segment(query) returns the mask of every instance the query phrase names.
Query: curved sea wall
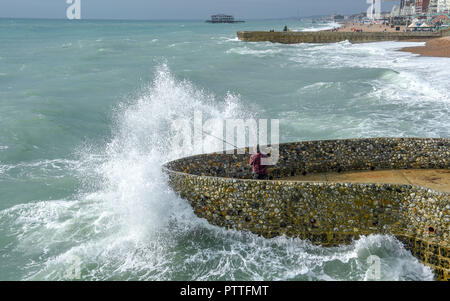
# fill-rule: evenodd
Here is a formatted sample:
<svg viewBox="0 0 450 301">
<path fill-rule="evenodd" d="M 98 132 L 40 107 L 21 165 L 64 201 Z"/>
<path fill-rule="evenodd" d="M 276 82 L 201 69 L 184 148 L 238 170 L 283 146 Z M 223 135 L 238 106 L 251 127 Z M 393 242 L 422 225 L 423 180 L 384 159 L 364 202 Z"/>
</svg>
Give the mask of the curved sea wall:
<svg viewBox="0 0 450 301">
<path fill-rule="evenodd" d="M 308 239 L 314 243 L 329 246 L 349 243 L 360 236 L 376 233 L 395 235 L 422 262 L 434 269 L 437 280 L 450 279 L 450 199 L 449 194 L 414 185 L 301 182 L 276 180 L 283 177 L 300 175 L 311 172 L 419 168 L 434 169 L 450 169 L 450 139 L 419 139 L 375 138 L 365 139 L 298 142 L 280 145 L 280 159 L 270 172 L 271 181 L 251 180 L 251 171 L 248 165 L 249 155 L 208 154 L 185 158 L 168 163 L 164 168 L 169 177 L 169 184 L 182 197 L 190 202 L 198 216 L 206 219 L 212 224 L 230 229 L 249 231 L 268 238 L 283 235 Z"/>
<path fill-rule="evenodd" d="M 257 31 L 239 31 L 237 34 L 238 38 L 243 41 L 254 42 L 268 42 L 289 44 L 302 43 L 333 43 L 347 40 L 352 43 L 358 43 L 384 41 L 397 41 L 415 39 L 425 39 L 438 38 L 449 34 L 449 31 L 433 32 L 435 33 L 425 32 L 335 32 L 329 31 L 307 32 L 279 32 Z"/>
</svg>

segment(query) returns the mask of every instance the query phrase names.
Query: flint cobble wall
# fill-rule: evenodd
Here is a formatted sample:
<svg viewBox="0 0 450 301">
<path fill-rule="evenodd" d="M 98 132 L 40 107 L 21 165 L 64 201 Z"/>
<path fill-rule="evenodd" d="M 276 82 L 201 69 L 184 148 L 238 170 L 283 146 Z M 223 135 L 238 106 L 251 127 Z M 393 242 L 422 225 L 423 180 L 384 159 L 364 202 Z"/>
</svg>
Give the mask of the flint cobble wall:
<svg viewBox="0 0 450 301">
<path fill-rule="evenodd" d="M 169 184 L 182 197 L 190 202 L 198 216 L 206 219 L 212 224 L 231 229 L 249 231 L 268 238 L 283 235 L 308 239 L 314 243 L 329 246 L 348 243 L 361 235 L 376 233 L 395 235 L 419 260 L 433 269 L 438 280 L 450 279 L 450 203 L 448 194 L 417 186 L 392 184 L 324 183 L 280 181 L 276 178 L 311 172 L 382 169 L 415 168 L 450 168 L 450 139 L 414 139 L 376 138 L 370 139 L 317 141 L 300 142 L 280 145 L 280 160 L 271 172 L 272 180 L 262 181 L 250 180 L 251 171 L 248 165 L 249 154 L 237 155 L 213 154 L 190 157 L 168 163 L 164 168 L 169 176 Z"/>
</svg>

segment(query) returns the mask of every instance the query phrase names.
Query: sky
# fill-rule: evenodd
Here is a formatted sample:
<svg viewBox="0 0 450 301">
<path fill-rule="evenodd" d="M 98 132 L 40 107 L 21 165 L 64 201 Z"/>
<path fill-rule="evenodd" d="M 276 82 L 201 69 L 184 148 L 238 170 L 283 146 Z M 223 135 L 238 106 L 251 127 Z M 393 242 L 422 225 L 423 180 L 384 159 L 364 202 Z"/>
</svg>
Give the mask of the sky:
<svg viewBox="0 0 450 301">
<path fill-rule="evenodd" d="M 157 19 L 169 20 L 184 19 L 202 20 L 209 19 L 210 14 L 223 13 L 231 14 L 240 19 L 258 19 L 321 15 L 327 15 L 335 13 L 344 14 L 358 13 L 367 10 L 366 0 L 79 0 L 81 4 L 81 19 Z M 73 0 L 0 0 L 0 18 L 66 18 L 66 10 L 70 5 L 65 2 Z M 383 10 L 390 10 L 393 2 L 387 2 L 383 4 Z"/>
</svg>

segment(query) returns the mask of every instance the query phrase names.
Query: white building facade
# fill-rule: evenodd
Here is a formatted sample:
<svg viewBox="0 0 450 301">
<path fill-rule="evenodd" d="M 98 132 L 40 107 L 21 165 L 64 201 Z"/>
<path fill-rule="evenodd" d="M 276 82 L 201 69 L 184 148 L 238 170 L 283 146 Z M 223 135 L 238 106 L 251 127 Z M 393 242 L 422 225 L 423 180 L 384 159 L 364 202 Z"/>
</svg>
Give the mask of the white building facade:
<svg viewBox="0 0 450 301">
<path fill-rule="evenodd" d="M 431 14 L 436 14 L 438 11 L 438 1 L 440 0 L 430 0 L 430 3 L 428 7 L 428 13 Z"/>
<path fill-rule="evenodd" d="M 396 17 L 400 16 L 401 13 L 400 6 L 396 5 L 394 5 L 392 9 L 391 14 L 392 17 Z"/>
<path fill-rule="evenodd" d="M 370 4 L 370 5 L 367 11 L 367 18 L 371 20 L 381 19 L 381 0 L 367 0 L 367 3 Z"/>
<path fill-rule="evenodd" d="M 450 0 L 437 0 L 437 11 L 440 12 L 450 12 Z"/>
<path fill-rule="evenodd" d="M 415 0 L 402 0 L 401 2 L 400 11 L 400 15 L 404 16 L 413 15 L 415 14 Z"/>
</svg>

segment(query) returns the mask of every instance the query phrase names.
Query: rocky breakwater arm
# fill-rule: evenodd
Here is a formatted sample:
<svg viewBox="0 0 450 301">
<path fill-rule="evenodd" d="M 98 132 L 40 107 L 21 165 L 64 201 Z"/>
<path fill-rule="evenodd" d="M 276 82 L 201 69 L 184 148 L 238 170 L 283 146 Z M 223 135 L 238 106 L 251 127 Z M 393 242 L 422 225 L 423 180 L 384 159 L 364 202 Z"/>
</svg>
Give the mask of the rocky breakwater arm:
<svg viewBox="0 0 450 301">
<path fill-rule="evenodd" d="M 236 33 L 240 40 L 250 42 L 268 42 L 288 44 L 305 43 L 334 43 L 348 40 L 350 43 L 358 43 L 384 41 L 396 41 L 416 39 L 424 40 L 441 37 L 444 33 L 440 32 L 372 32 L 334 32 L 330 31 L 308 32 L 280 32 L 258 31 L 240 31 Z"/>
</svg>

